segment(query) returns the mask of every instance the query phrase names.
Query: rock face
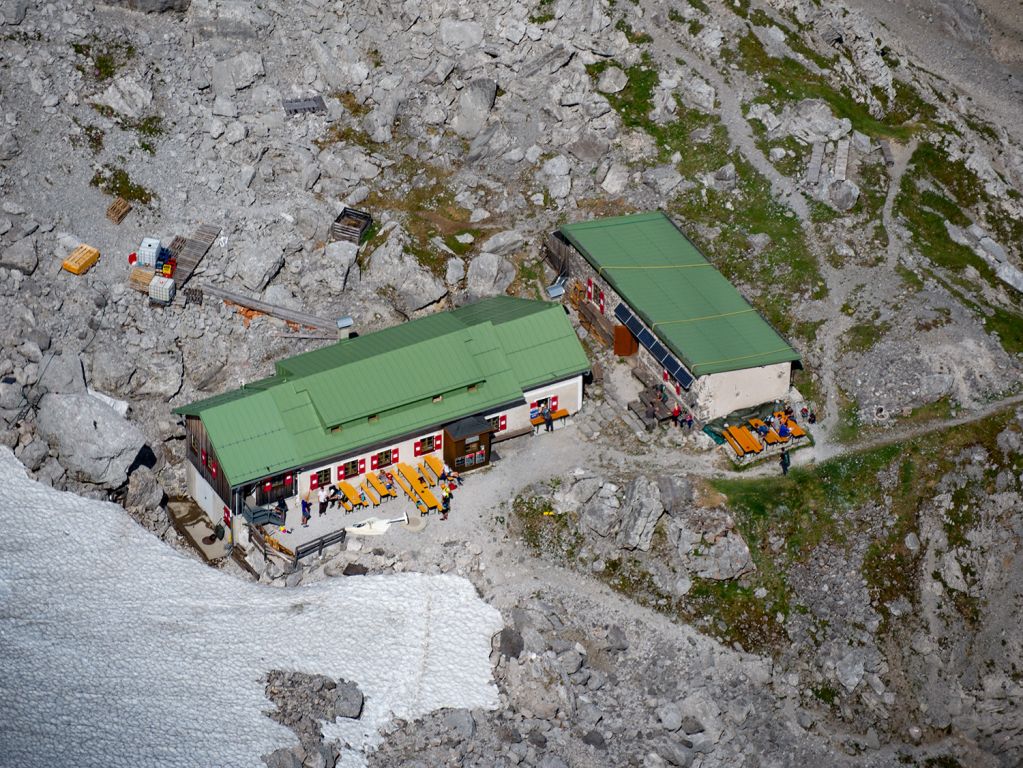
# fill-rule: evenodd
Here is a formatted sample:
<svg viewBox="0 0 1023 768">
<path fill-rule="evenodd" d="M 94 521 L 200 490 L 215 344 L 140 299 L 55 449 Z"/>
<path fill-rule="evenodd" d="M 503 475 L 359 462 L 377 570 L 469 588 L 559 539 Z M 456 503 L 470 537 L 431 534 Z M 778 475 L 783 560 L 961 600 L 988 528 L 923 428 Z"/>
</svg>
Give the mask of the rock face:
<svg viewBox="0 0 1023 768">
<path fill-rule="evenodd" d="M 390 231 L 386 241 L 373 252 L 366 271 L 363 276 L 363 283 L 377 288 L 390 298 L 396 310 L 406 316 L 432 305 L 447 295 L 448 290 L 446 284 L 421 265 L 415 257 L 404 250 L 409 238 L 400 228 L 396 227 Z"/>
<path fill-rule="evenodd" d="M 466 273 L 466 291 L 472 298 L 482 298 L 503 293 L 514 280 L 515 268 L 508 260 L 496 254 L 484 252 L 475 257 L 471 262 Z"/>
<path fill-rule="evenodd" d="M 133 118 L 140 118 L 147 112 L 153 100 L 153 93 L 147 86 L 132 75 L 117 76 L 102 94 L 96 97 L 96 102 L 109 107 L 119 114 Z"/>
<path fill-rule="evenodd" d="M 190 0 L 100 0 L 101 4 L 122 7 L 137 11 L 149 13 L 155 13 L 171 11 L 177 11 L 182 12 L 187 10 L 190 4 Z"/>
<path fill-rule="evenodd" d="M 452 126 L 456 133 L 465 138 L 474 138 L 482 129 L 495 102 L 497 87 L 497 83 L 490 79 L 480 78 L 472 81 L 463 89 L 459 97 L 459 111 L 453 121 Z"/>
<path fill-rule="evenodd" d="M 128 471 L 146 444 L 146 439 L 139 429 L 118 414 L 111 408 L 88 394 L 48 394 L 42 400 L 39 407 L 38 428 L 40 435 L 56 449 L 61 463 L 75 479 L 114 489 L 123 485 L 128 478 Z"/>
<path fill-rule="evenodd" d="M 650 481 L 645 476 L 639 476 L 630 482 L 626 490 L 626 496 L 622 509 L 622 523 L 618 538 L 619 544 L 625 549 L 632 550 L 639 549 L 645 551 L 649 550 L 656 525 L 664 513 L 657 484 Z"/>
</svg>

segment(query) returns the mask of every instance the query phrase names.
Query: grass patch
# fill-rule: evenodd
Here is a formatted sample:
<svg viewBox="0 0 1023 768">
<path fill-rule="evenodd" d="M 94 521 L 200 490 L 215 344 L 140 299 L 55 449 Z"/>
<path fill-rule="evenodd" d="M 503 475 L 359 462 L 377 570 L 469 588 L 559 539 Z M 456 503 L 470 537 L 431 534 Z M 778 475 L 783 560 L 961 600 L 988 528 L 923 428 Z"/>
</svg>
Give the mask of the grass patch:
<svg viewBox="0 0 1023 768">
<path fill-rule="evenodd" d="M 75 64 L 75 68 L 85 76 L 101 82 L 113 78 L 122 67 L 135 56 L 136 50 L 131 44 L 119 42 L 110 42 L 102 41 L 93 38 L 87 43 L 72 42 L 71 46 L 76 55 L 86 61 L 80 61 Z"/>
<path fill-rule="evenodd" d="M 406 157 L 392 167 L 388 186 L 375 189 L 364 201 L 368 209 L 385 210 L 397 215 L 410 238 L 408 249 L 426 267 L 438 276 L 444 277 L 449 254 L 431 244 L 431 238 L 439 237 L 449 246 L 455 235 L 472 230 L 469 226 L 469 211 L 454 203 L 454 196 L 447 182 L 450 172 Z"/>
<path fill-rule="evenodd" d="M 752 76 L 760 75 L 765 83 L 766 95 L 757 99 L 768 103 L 779 104 L 807 99 L 821 99 L 827 102 L 838 117 L 845 117 L 851 121 L 853 128 L 873 137 L 888 137 L 906 141 L 922 126 L 902 119 L 902 112 L 897 110 L 881 121 L 871 115 L 868 107 L 857 100 L 847 88 L 836 88 L 823 76 L 812 73 L 803 65 L 791 57 L 777 58 L 769 55 L 751 30 L 739 42 L 735 58 L 740 67 Z"/>
<path fill-rule="evenodd" d="M 854 208 L 855 212 L 864 214 L 870 220 L 880 219 L 887 197 L 890 180 L 883 163 L 879 162 L 862 164 L 859 169 L 860 187 L 860 195 Z"/>
<path fill-rule="evenodd" d="M 539 0 L 537 7 L 533 14 L 528 19 L 530 23 L 540 25 L 552 20 L 555 18 L 553 11 L 554 0 Z"/>
<path fill-rule="evenodd" d="M 342 105 L 353 117 L 360 118 L 366 115 L 371 109 L 367 106 L 359 102 L 355 94 L 350 91 L 336 91 L 330 94 L 332 98 L 338 100 Z"/>
<path fill-rule="evenodd" d="M 123 168 L 107 165 L 96 171 L 90 182 L 91 186 L 97 187 L 105 193 L 115 197 L 121 197 L 130 202 L 137 202 L 147 206 L 154 199 L 155 195 L 140 184 L 132 182 L 127 172 Z"/>
<path fill-rule="evenodd" d="M 646 44 L 652 41 L 652 37 L 648 34 L 644 32 L 636 32 L 628 23 L 624 18 L 617 22 L 615 28 L 623 32 L 630 43 L 636 45 Z"/>
<path fill-rule="evenodd" d="M 99 126 L 81 123 L 76 118 L 72 118 L 73 122 L 81 129 L 81 135 L 71 136 L 70 141 L 73 146 L 80 146 L 83 144 L 89 148 L 94 155 L 98 154 L 102 149 L 104 145 L 105 133 Z"/>
<path fill-rule="evenodd" d="M 688 4 L 693 8 L 705 14 L 710 14 L 710 9 L 703 0 L 687 0 Z"/>
<path fill-rule="evenodd" d="M 844 347 L 848 352 L 855 353 L 865 352 L 874 347 L 891 328 L 891 323 L 886 321 L 880 322 L 874 319 L 870 321 L 856 324 L 846 331 L 844 338 Z"/>
<path fill-rule="evenodd" d="M 628 82 L 623 90 L 615 94 L 603 94 L 614 110 L 619 113 L 623 123 L 626 127 L 646 130 L 653 123 L 648 117 L 652 107 L 653 92 L 659 80 L 659 76 L 648 54 L 644 53 L 640 63 L 627 68 L 622 67 L 616 60 L 602 60 L 586 66 L 586 70 L 593 80 L 597 81 L 606 69 L 613 66 L 621 68 L 628 77 Z"/>
</svg>

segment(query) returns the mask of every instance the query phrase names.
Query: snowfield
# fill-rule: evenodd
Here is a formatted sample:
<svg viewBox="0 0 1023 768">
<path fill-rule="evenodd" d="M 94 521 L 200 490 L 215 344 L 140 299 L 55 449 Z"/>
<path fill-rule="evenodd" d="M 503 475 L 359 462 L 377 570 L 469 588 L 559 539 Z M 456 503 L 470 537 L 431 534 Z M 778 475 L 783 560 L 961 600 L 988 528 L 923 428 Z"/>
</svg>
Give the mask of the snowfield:
<svg viewBox="0 0 1023 768">
<path fill-rule="evenodd" d="M 292 732 L 270 720 L 261 675 L 274 668 L 340 677 L 356 682 L 366 697 L 362 718 L 325 726 L 325 737 L 343 739 L 359 751 L 346 750 L 339 765 L 362 765 L 362 752 L 379 742 L 378 729 L 393 717 L 412 718 L 442 707 L 495 708 L 498 700 L 489 662 L 492 635 L 502 627 L 499 613 L 480 600 L 468 580 L 447 576 L 406 575 L 339 579 L 297 589 L 272 588 L 239 580 L 179 554 L 135 524 L 119 506 L 55 491 L 32 481 L 10 451 L 0 447 L 0 522 L 4 531 L 0 575 L 0 766 L 131 766 L 262 766 L 260 755 L 298 743 Z"/>
</svg>

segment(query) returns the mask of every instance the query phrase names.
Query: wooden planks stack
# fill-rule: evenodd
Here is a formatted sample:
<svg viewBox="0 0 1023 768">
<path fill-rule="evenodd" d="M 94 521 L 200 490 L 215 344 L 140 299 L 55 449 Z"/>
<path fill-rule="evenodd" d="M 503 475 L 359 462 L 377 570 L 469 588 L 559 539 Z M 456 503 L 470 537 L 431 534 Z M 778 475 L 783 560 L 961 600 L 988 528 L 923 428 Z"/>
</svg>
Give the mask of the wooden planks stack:
<svg viewBox="0 0 1023 768">
<path fill-rule="evenodd" d="M 100 256 L 100 252 L 93 247 L 82 244 L 74 249 L 65 260 L 62 265 L 63 269 L 73 274 L 78 275 L 84 274 L 87 271 L 97 262 Z"/>
<path fill-rule="evenodd" d="M 149 294 L 150 285 L 155 275 L 155 271 L 148 267 L 137 267 L 132 268 L 129 277 L 129 287 L 142 293 Z"/>
<path fill-rule="evenodd" d="M 118 197 L 108 208 L 106 212 L 106 217 L 115 224 L 120 224 L 127 215 L 132 210 L 132 206 L 122 197 Z"/>
<path fill-rule="evenodd" d="M 175 273 L 175 278 L 179 287 L 183 287 L 192 275 L 199 263 L 212 246 L 222 230 L 218 227 L 207 224 L 201 224 L 189 238 L 181 238 L 181 244 L 177 237 L 172 241 L 170 249 L 172 254 L 177 257 L 177 267 Z M 176 246 L 180 248 L 180 252 L 175 254 L 174 250 Z"/>
</svg>

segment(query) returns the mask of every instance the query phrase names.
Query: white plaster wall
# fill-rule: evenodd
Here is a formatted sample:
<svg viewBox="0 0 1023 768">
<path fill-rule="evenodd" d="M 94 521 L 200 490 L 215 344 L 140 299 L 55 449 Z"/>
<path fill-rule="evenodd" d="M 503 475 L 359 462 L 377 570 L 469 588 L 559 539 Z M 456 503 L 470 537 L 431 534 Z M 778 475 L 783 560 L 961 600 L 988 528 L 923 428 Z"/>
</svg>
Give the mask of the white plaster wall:
<svg viewBox="0 0 1023 768">
<path fill-rule="evenodd" d="M 214 524 L 223 520 L 223 506 L 230 507 L 229 503 L 220 499 L 216 492 L 191 462 L 186 461 L 186 481 L 189 495 L 207 515 Z"/>
<path fill-rule="evenodd" d="M 696 417 L 704 421 L 716 419 L 734 411 L 785 398 L 790 387 L 791 363 L 787 362 L 765 366 L 706 375 L 697 379 L 690 392 L 695 398 Z"/>
<path fill-rule="evenodd" d="M 558 397 L 558 408 L 568 410 L 571 415 L 575 413 L 582 407 L 582 375 L 570 379 L 524 392 L 525 405 L 516 407 L 505 411 L 488 414 L 487 418 L 502 415 L 506 416 L 506 428 L 503 432 L 513 432 L 531 428 L 529 404 L 543 398 L 548 398 L 554 396 Z M 503 434 L 499 432 L 494 435 L 495 439 L 499 439 Z"/>
</svg>

